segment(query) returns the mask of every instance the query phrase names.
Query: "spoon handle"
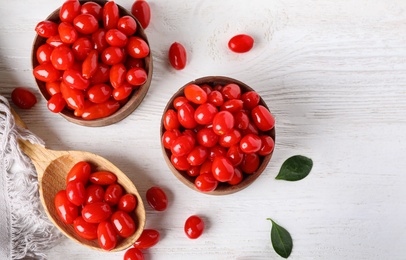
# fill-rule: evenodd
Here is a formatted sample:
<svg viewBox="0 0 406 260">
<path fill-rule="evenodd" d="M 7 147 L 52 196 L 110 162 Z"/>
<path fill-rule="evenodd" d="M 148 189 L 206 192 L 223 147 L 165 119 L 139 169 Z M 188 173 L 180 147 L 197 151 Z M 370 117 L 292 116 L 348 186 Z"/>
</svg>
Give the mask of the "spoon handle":
<svg viewBox="0 0 406 260">
<path fill-rule="evenodd" d="M 14 120 L 17 126 L 21 127 L 22 128 L 28 129 L 27 125 L 26 125 L 15 111 L 14 109 L 10 107 L 10 110 L 14 118 Z"/>
<path fill-rule="evenodd" d="M 41 181 L 44 172 L 50 163 L 57 158 L 64 155 L 69 153 L 65 151 L 55 151 L 47 149 L 41 145 L 32 143 L 27 140 L 19 139 L 18 141 L 20 148 L 32 161 L 37 171 L 38 180 Z M 12 109 L 11 110 L 15 120 L 15 122 L 18 126 L 27 129 L 29 128 L 26 125 L 21 119 L 17 113 Z"/>
<path fill-rule="evenodd" d="M 39 144 L 34 144 L 26 140 L 18 140 L 20 148 L 32 161 L 36 169 L 39 183 L 41 181 L 44 173 L 47 168 L 51 162 L 67 153 L 60 151 L 55 151 L 47 149 Z"/>
</svg>

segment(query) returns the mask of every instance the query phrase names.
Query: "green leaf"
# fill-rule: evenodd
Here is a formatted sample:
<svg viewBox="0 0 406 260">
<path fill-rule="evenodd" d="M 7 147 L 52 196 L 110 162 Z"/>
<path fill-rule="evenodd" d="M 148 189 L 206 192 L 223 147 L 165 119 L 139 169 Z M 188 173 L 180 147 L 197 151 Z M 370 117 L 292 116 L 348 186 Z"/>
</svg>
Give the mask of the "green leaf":
<svg viewBox="0 0 406 260">
<path fill-rule="evenodd" d="M 271 233 L 270 236 L 272 244 L 273 247 L 277 254 L 284 258 L 288 258 L 290 256 L 293 246 L 293 244 L 291 236 L 289 232 L 284 228 L 275 223 L 271 218 L 267 218 L 268 221 L 269 219 L 272 223 Z"/>
<path fill-rule="evenodd" d="M 282 165 L 278 175 L 277 174 L 276 179 L 291 181 L 296 181 L 300 180 L 304 178 L 309 174 L 311 170 L 313 165 L 313 161 L 311 159 L 301 155 L 296 155 L 287 159 Z"/>
</svg>

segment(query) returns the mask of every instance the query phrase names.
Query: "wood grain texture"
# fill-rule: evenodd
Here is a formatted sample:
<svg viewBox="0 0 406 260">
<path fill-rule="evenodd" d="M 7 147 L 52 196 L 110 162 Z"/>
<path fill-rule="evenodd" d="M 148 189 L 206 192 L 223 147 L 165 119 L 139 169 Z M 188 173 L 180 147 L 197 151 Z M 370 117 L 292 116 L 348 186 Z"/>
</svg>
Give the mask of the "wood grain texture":
<svg viewBox="0 0 406 260">
<path fill-rule="evenodd" d="M 135 184 L 144 200 L 146 190 L 153 185 L 160 185 L 167 192 L 170 203 L 166 212 L 155 212 L 146 205 L 147 220 L 145 228 L 155 228 L 161 232 L 162 239 L 155 247 L 145 251 L 146 259 L 279 259 L 269 241 L 270 225 L 266 218 L 271 217 L 291 233 L 294 246 L 290 259 L 404 259 L 406 252 L 405 195 L 406 113 L 406 2 L 402 0 L 353 1 L 321 0 L 230 1 L 179 0 L 165 1 L 149 0 L 153 18 L 146 31 L 153 52 L 154 72 L 150 88 L 142 103 L 131 115 L 114 125 L 93 129 L 72 124 L 47 110 L 45 101 L 37 91 L 38 104 L 29 111 L 17 110 L 31 130 L 42 138 L 49 148 L 59 150 L 85 150 L 99 154 L 120 167 Z M 160 149 L 159 128 L 163 110 L 168 99 L 185 83 L 207 75 L 216 75 L 233 77 L 249 85 L 259 92 L 275 116 L 277 133 L 276 147 L 270 163 L 262 175 L 249 187 L 240 192 L 225 196 L 206 196 L 191 190 L 177 180 L 166 165 Z M 36 91 L 30 65 L 30 47 L 35 34 L 33 27 L 63 2 L 46 0 L 28 1 L 0 1 L 0 94 L 8 97 L 15 86 L 27 86 Z M 313 158 L 314 166 L 308 177 L 295 183 L 274 180 L 284 160 L 297 153 Z M 67 240 L 49 252 L 50 259 L 121 259 L 124 252 L 107 254 L 88 249 Z M 170 44 L 176 41 L 182 43 L 188 51 L 188 63 L 184 70 L 176 71 L 170 67 L 167 56 Z M 204 217 L 208 228 L 198 240 L 190 240 L 183 234 L 183 222 L 194 213 Z M 237 33 L 248 33 L 255 38 L 254 49 L 242 55 L 230 52 L 227 48 L 227 41 Z M 133 0 L 118 0 L 118 4 L 130 9 Z"/>
</svg>

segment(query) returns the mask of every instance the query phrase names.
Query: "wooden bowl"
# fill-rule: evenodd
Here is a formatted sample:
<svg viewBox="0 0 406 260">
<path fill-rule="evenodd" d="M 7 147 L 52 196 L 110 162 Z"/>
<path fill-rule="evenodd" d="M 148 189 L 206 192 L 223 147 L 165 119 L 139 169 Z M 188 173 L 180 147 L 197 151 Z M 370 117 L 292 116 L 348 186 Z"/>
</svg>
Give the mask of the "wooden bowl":
<svg viewBox="0 0 406 260">
<path fill-rule="evenodd" d="M 146 82 L 136 89 L 134 89 L 127 102 L 123 105 L 113 114 L 107 117 L 93 120 L 85 120 L 74 115 L 72 110 L 66 108 L 61 112 L 59 114 L 69 121 L 79 125 L 92 127 L 105 126 L 113 124 L 122 120 L 128 116 L 139 106 L 146 95 L 151 84 L 153 68 L 153 61 L 151 51 L 148 56 L 144 58 L 145 68 L 148 75 Z M 129 11 L 117 4 L 120 17 L 126 15 L 133 17 L 137 24 L 137 30 L 134 35 L 142 38 L 149 44 L 147 36 L 138 20 Z M 46 38 L 36 35 L 33 43 L 31 60 L 32 58 L 32 68 L 35 68 L 39 64 L 36 58 L 36 52 L 39 47 L 46 42 Z M 35 79 L 38 87 L 43 97 L 48 101 L 51 96 L 47 91 L 44 82 Z M 45 19 L 60 23 L 59 14 L 60 7 L 52 13 Z M 93 0 L 90 2 L 95 2 L 102 6 L 108 1 L 104 0 Z M 91 1 L 78 1 L 82 4 Z"/>
<path fill-rule="evenodd" d="M 225 85 L 230 83 L 234 83 L 240 86 L 242 93 L 255 90 L 242 82 L 232 78 L 221 76 L 209 76 L 207 77 L 200 78 L 186 84 L 177 91 L 169 100 L 163 112 L 160 129 L 161 147 L 165 161 L 174 175 L 183 183 L 190 188 L 196 191 L 202 192 L 196 188 L 194 183 L 195 177 L 190 176 L 184 171 L 179 171 L 172 165 L 170 157 L 171 157 L 171 151 L 163 146 L 162 137 L 165 130 L 163 123 L 164 115 L 168 109 L 174 109 L 173 103 L 174 99 L 180 96 L 184 96 L 183 92 L 185 87 L 190 84 L 202 85 L 207 84 L 213 87 L 217 85 Z M 237 192 L 247 187 L 255 181 L 263 172 L 271 159 L 273 152 L 265 156 L 260 156 L 260 164 L 258 170 L 251 174 L 245 174 L 243 179 L 238 185 L 231 185 L 227 183 L 220 183 L 214 191 L 208 192 L 203 192 L 204 194 L 217 195 L 225 195 Z M 270 130 L 262 133 L 268 135 L 275 141 L 275 127 Z M 264 101 L 261 97 L 259 104 L 269 109 Z"/>
</svg>

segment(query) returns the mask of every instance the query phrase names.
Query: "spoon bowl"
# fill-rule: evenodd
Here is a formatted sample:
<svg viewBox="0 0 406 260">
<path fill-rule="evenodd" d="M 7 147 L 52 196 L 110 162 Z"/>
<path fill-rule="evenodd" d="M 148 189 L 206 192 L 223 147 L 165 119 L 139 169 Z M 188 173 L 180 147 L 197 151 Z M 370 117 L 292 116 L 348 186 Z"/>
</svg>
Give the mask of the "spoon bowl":
<svg viewBox="0 0 406 260">
<path fill-rule="evenodd" d="M 137 199 L 137 208 L 130 214 L 136 222 L 136 229 L 133 235 L 124 239 L 118 240 L 116 247 L 112 251 L 122 251 L 134 244 L 141 234 L 145 225 L 145 210 L 142 199 L 133 183 L 121 170 L 108 160 L 98 155 L 89 152 L 81 151 L 56 151 L 48 149 L 38 144 L 34 144 L 28 141 L 19 139 L 19 145 L 21 149 L 32 161 L 36 169 L 38 177 L 40 199 L 49 218 L 53 223 L 61 232 L 74 241 L 93 249 L 99 250 L 103 250 L 99 245 L 97 240 L 87 240 L 77 235 L 72 225 L 66 224 L 60 220 L 54 204 L 54 196 L 61 190 L 66 190 L 66 177 L 71 168 L 79 161 L 87 161 L 91 166 L 93 171 L 109 171 L 113 173 L 117 176 L 117 181 L 124 189 L 128 193 L 135 195 Z M 13 113 L 17 125 L 26 128 L 24 123 L 14 111 Z"/>
</svg>

